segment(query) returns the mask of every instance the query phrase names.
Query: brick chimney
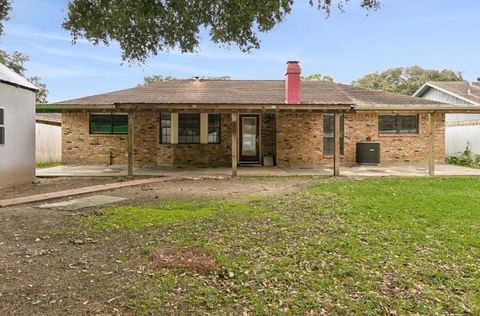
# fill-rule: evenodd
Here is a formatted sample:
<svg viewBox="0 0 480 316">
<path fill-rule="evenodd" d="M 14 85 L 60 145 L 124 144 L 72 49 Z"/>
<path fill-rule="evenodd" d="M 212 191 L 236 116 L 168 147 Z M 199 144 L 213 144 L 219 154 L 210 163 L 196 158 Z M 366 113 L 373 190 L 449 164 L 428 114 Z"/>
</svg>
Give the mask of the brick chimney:
<svg viewBox="0 0 480 316">
<path fill-rule="evenodd" d="M 287 61 L 287 67 L 285 77 L 285 103 L 299 104 L 301 99 L 300 96 L 300 79 L 301 69 L 298 61 Z"/>
</svg>

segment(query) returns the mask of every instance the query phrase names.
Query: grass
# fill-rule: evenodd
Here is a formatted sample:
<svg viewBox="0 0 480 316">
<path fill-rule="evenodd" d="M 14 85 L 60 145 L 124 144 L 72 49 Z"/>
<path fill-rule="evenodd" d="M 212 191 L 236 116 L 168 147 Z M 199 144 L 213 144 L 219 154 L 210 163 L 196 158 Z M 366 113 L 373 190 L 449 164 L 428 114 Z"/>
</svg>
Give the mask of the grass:
<svg viewBox="0 0 480 316">
<path fill-rule="evenodd" d="M 130 296 L 124 307 L 131 313 L 164 312 L 220 314 L 357 314 L 367 315 L 389 314 L 480 314 L 480 308 L 480 207 L 480 180 L 473 178 L 403 178 L 398 179 L 340 180 L 316 185 L 302 192 L 275 199 L 257 199 L 244 202 L 210 201 L 173 202 L 154 207 L 124 207 L 107 209 L 103 215 L 85 218 L 83 225 L 99 234 L 120 235 L 139 231 L 154 240 L 155 247 L 163 243 L 200 247 L 212 253 L 221 268 L 220 272 L 204 274 L 186 270 L 154 270 L 150 277 L 136 282 L 130 289 Z M 152 250 L 152 243 L 143 246 L 146 254 Z"/>
<path fill-rule="evenodd" d="M 59 162 L 49 162 L 45 163 L 36 163 L 36 168 L 48 168 L 55 167 L 61 165 L 61 163 Z"/>
</svg>

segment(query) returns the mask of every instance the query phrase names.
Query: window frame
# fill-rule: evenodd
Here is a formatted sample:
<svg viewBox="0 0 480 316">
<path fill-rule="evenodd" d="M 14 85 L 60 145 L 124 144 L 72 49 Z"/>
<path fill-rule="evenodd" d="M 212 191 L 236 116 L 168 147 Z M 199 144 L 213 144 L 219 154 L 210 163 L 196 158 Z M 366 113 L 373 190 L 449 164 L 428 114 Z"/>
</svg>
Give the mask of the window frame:
<svg viewBox="0 0 480 316">
<path fill-rule="evenodd" d="M 159 144 L 165 145 L 169 145 L 173 143 L 171 141 L 172 135 L 172 130 L 173 132 L 172 125 L 172 113 L 170 112 L 160 112 L 159 119 Z M 162 122 L 164 121 L 163 116 L 163 115 L 167 115 L 168 113 L 169 117 L 168 121 L 170 122 L 169 127 L 164 127 L 169 130 L 169 133 L 166 133 L 166 135 L 163 134 L 163 129 Z M 163 139 L 164 135 L 167 139 L 164 143 Z"/>
<path fill-rule="evenodd" d="M 333 113 L 324 113 L 323 116 L 323 143 L 322 147 L 323 155 L 326 156 L 333 156 L 335 150 L 334 146 L 335 138 L 335 114 Z M 345 135 L 344 130 L 344 120 L 345 118 L 344 113 L 340 113 L 340 155 L 344 155 L 345 149 L 345 144 L 344 139 Z M 325 118 L 327 117 L 332 117 L 333 121 L 332 128 L 333 126 L 332 135 L 332 136 L 325 137 Z M 325 139 L 329 138 L 328 139 L 333 139 L 333 149 L 331 153 L 326 151 L 325 148 L 326 144 Z"/>
<path fill-rule="evenodd" d="M 0 107 L 0 145 L 5 145 L 6 132 L 5 123 L 5 108 Z"/>
<path fill-rule="evenodd" d="M 382 115 L 378 115 L 378 134 L 381 135 L 419 135 L 420 129 L 420 119 L 419 114 L 380 114 Z M 395 117 L 395 132 L 391 131 L 382 131 L 380 122 L 382 117 Z M 408 131 L 408 129 L 402 128 L 401 125 L 401 118 L 405 118 L 406 117 L 415 117 L 416 124 L 416 128 L 414 132 Z"/>
<path fill-rule="evenodd" d="M 89 113 L 89 134 L 92 135 L 127 135 L 128 133 L 128 114 L 126 113 Z M 95 116 L 109 116 L 110 118 L 110 132 L 92 131 L 92 118 Z M 122 116 L 124 120 L 126 117 L 126 122 L 127 130 L 124 132 L 114 132 L 114 127 L 117 126 L 121 126 L 126 124 L 117 124 L 119 125 L 114 124 L 115 122 L 114 116 Z"/>
<path fill-rule="evenodd" d="M 222 125 L 221 124 L 222 119 L 220 113 L 208 113 L 207 117 L 207 143 L 210 144 L 221 144 L 221 134 L 222 136 L 221 129 Z M 216 116 L 219 118 L 216 121 L 218 125 L 218 126 L 215 127 L 218 129 L 217 133 L 217 137 L 216 141 L 210 141 L 210 125 L 211 123 L 210 116 Z"/>
<path fill-rule="evenodd" d="M 201 122 L 200 113 L 194 112 L 185 112 L 181 113 L 178 113 L 178 144 L 183 144 L 187 145 L 200 144 L 201 132 Z M 188 125 L 183 127 L 182 126 L 182 116 L 186 116 L 185 115 L 197 116 L 196 122 L 197 120 L 198 124 L 189 126 Z M 182 135 L 181 131 L 182 129 L 183 128 L 190 128 L 188 129 L 196 128 L 194 129 L 199 131 L 196 135 Z M 192 137 L 192 141 L 186 141 L 186 137 Z M 191 119 L 187 121 L 195 121 Z M 199 139 L 195 141 L 195 138 Z M 183 138 L 184 140 L 181 139 Z"/>
</svg>

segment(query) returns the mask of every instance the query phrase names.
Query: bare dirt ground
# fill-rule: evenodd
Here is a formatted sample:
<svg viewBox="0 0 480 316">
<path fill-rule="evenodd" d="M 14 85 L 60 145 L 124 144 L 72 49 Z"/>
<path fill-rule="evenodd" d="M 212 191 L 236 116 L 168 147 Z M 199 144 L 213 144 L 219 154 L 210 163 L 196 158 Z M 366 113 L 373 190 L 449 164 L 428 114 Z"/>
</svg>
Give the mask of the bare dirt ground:
<svg viewBox="0 0 480 316">
<path fill-rule="evenodd" d="M 102 210 L 99 208 L 91 208 L 73 212 L 44 209 L 39 209 L 37 204 L 29 204 L 0 209 L 0 315 L 45 315 L 100 314 L 120 314 L 122 297 L 132 291 L 131 284 L 140 277 L 145 278 L 146 270 L 142 268 L 142 262 L 126 261 L 126 257 L 131 258 L 142 257 L 138 253 L 139 245 L 151 242 L 148 235 L 143 236 L 133 232 L 119 240 L 107 236 L 101 240 L 90 239 L 89 236 L 76 236 L 63 229 L 73 226 L 85 216 Z M 123 197 L 128 199 L 118 205 L 148 205 L 170 200 L 193 199 L 241 199 L 247 196 L 275 196 L 294 192 L 311 183 L 318 182 L 318 178 L 249 178 L 233 179 L 218 179 L 178 180 L 150 185 L 126 188 L 102 192 L 101 194 Z M 28 195 L 112 182 L 124 180 L 119 178 L 58 178 L 40 180 L 40 184 L 30 184 L 0 191 L 0 198 Z"/>
</svg>

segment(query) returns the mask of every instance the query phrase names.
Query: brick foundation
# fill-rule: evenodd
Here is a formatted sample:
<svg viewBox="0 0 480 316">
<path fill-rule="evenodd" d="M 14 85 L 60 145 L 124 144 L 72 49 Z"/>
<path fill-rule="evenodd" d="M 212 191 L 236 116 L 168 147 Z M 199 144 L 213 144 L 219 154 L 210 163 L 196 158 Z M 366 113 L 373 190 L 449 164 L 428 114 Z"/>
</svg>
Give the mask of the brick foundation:
<svg viewBox="0 0 480 316">
<path fill-rule="evenodd" d="M 231 114 L 221 114 L 221 144 L 159 144 L 159 117 L 158 113 L 134 113 L 135 164 L 141 166 L 173 166 L 182 165 L 205 166 L 229 166 L 231 159 Z M 323 154 L 323 113 L 286 113 L 282 112 L 277 114 L 262 114 L 260 119 L 261 123 L 261 148 L 262 156 L 274 156 L 279 166 L 307 166 L 321 164 L 333 158 Z M 370 138 L 381 143 L 381 162 L 426 162 L 428 153 L 428 114 L 419 114 L 419 133 L 414 135 L 378 135 L 378 114 L 371 112 L 345 113 L 345 152 L 342 160 L 347 163 L 354 163 L 356 142 Z M 62 161 L 66 164 L 127 164 L 127 135 L 107 135 L 89 134 L 88 113 L 63 113 L 62 118 Z M 436 133 L 435 152 L 437 161 L 444 161 L 444 147 L 445 123 L 443 114 L 436 114 Z"/>
</svg>

